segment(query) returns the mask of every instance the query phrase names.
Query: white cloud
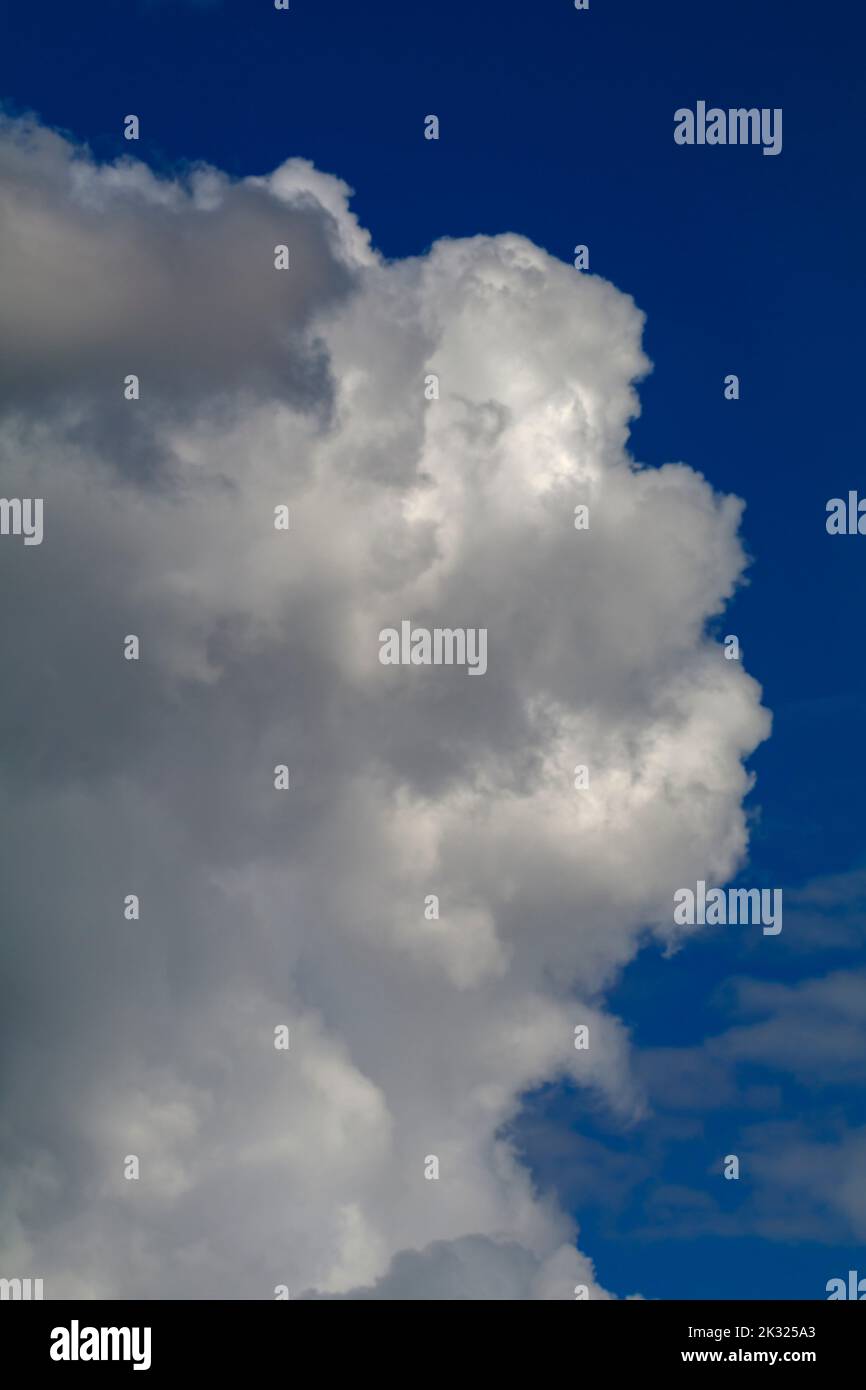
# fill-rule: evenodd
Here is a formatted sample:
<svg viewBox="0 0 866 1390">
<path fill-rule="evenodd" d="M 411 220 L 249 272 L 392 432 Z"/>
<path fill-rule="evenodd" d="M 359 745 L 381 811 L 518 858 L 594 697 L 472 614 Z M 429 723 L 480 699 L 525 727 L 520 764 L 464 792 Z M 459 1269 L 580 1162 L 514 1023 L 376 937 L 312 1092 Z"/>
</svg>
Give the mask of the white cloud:
<svg viewBox="0 0 866 1390">
<path fill-rule="evenodd" d="M 751 1062 L 792 1074 L 808 1084 L 858 1082 L 866 1071 L 866 980 L 862 971 L 836 971 L 821 978 L 803 980 L 791 985 L 752 980 L 736 981 L 736 998 L 740 1013 L 766 1016 L 734 1027 L 707 1044 L 710 1055 L 729 1063 Z"/>
<path fill-rule="evenodd" d="M 685 882 L 731 875 L 746 850 L 744 758 L 769 731 L 756 683 L 703 632 L 737 586 L 745 562 L 737 535 L 741 507 L 682 464 L 641 471 L 624 452 L 644 359 L 641 316 L 628 295 L 559 263 L 517 234 L 436 243 L 427 256 L 386 264 L 347 210 L 345 184 L 294 160 L 268 178 L 233 183 L 211 170 L 167 184 L 135 164 L 100 170 L 56 135 L 7 125 L 2 137 L 4 279 L 16 286 L 0 317 L 22 350 L 5 377 L 0 449 L 8 494 L 45 497 L 45 543 L 26 552 L 4 539 L 0 561 L 15 587 L 2 636 L 17 656 L 4 695 L 9 870 L 16 927 L 7 1137 L 8 1225 L 55 1296 L 269 1297 L 277 1282 L 311 1294 L 392 1297 L 401 1280 L 438 1298 L 453 1278 L 458 1297 L 572 1298 L 574 1283 L 595 1281 L 568 1216 L 537 1192 L 501 1133 L 527 1088 L 564 1076 L 592 1088 L 627 1121 L 642 1110 L 624 1026 L 605 1012 L 603 992 L 648 927 L 672 940 L 672 891 Z M 381 667 L 377 632 L 400 621 L 489 629 L 489 672 L 471 681 L 464 670 Z M 36 1218 L 27 1172 L 50 1174 L 52 1200 Z M 123 1155 L 141 1149 L 142 1181 L 119 1180 Z M 292 242 L 292 271 L 273 270 L 274 240 Z M 141 373 L 142 401 L 120 400 L 126 372 Z M 142 921 L 122 921 L 125 893 L 141 894 Z M 138 666 L 120 658 L 127 632 L 143 641 Z M 272 768 L 289 763 L 293 790 L 273 791 Z M 274 532 L 273 507 L 291 506 L 292 531 Z M 272 1049 L 277 1023 L 292 1026 L 290 1052 Z M 573 790 L 574 764 L 590 765 L 591 789 Z M 574 1025 L 590 1024 L 590 1051 L 574 1051 Z M 573 507 L 590 505 L 590 531 L 574 531 Z M 441 400 L 424 400 L 426 373 L 440 375 Z M 440 895 L 441 920 L 424 921 L 426 894 Z M 424 1180 L 425 1155 L 440 1157 L 440 1181 Z"/>
</svg>

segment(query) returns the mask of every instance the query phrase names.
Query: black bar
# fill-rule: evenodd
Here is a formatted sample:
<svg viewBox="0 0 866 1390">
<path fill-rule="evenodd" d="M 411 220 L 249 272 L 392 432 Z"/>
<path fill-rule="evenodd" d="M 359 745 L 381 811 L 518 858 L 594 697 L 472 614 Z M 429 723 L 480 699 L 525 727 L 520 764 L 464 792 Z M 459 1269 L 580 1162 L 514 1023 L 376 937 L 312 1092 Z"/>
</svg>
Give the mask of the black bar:
<svg viewBox="0 0 866 1390">
<path fill-rule="evenodd" d="M 648 1376 L 674 1368 L 760 1366 L 769 1371 L 795 1364 L 820 1375 L 857 1368 L 865 1326 L 863 1314 L 841 1301 L 689 1301 L 580 1301 L 560 1318 L 552 1312 L 521 1315 L 506 1337 L 486 1335 L 488 1313 L 477 1307 L 469 1323 L 426 1305 L 421 1324 L 388 1321 L 376 1325 L 376 1336 L 388 1335 L 395 1352 L 402 1343 L 401 1332 L 421 1337 L 421 1367 L 399 1352 L 400 1378 L 427 1380 L 439 1365 L 451 1384 L 467 1357 L 486 1370 L 501 1358 L 516 1372 L 515 1351 L 549 1375 L 552 1354 L 573 1360 L 575 1374 L 583 1374 L 591 1364 L 614 1375 L 621 1370 L 638 1370 Z M 345 1353 L 347 1372 L 359 1377 L 384 1357 L 385 1343 L 371 1343 L 368 1316 L 356 1325 L 353 1314 L 312 1313 L 306 1300 L 276 1302 L 5 1302 L 0 1309 L 5 1363 L 15 1362 L 24 1373 L 49 1371 L 52 1377 L 100 1373 L 134 1375 L 134 1360 L 141 1362 L 140 1378 L 152 1380 L 192 1371 L 203 1385 L 236 1373 L 283 1373 L 287 1379 L 310 1379 L 309 1359 L 320 1357 L 319 1375 L 333 1375 L 335 1354 Z M 53 1360 L 52 1347 L 58 1352 L 104 1350 L 105 1360 Z M 94 1337 L 90 1329 L 118 1329 L 118 1336 Z M 525 1339 L 539 1333 L 546 1338 L 534 1348 Z M 109 1359 L 115 1350 L 129 1359 Z"/>
</svg>

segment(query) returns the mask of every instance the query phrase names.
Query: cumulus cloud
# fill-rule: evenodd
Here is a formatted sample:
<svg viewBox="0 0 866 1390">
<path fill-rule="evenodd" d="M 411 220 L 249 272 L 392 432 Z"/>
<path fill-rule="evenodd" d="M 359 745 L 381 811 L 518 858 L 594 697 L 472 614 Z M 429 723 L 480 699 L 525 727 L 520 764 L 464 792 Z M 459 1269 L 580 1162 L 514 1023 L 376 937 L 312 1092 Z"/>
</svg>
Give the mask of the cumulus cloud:
<svg viewBox="0 0 866 1390">
<path fill-rule="evenodd" d="M 168 180 L 131 161 L 98 167 L 84 150 L 33 122 L 7 122 L 0 132 L 2 331 L 0 451 L 6 495 L 44 498 L 43 545 L 1 539 L 3 648 L 13 654 L 1 701 L 10 994 L 3 1010 L 3 1262 L 45 1278 L 49 1296 L 271 1297 L 276 1283 L 311 1297 L 571 1298 L 576 1282 L 599 1288 L 569 1215 L 535 1189 L 506 1132 L 528 1088 L 566 1077 L 630 1124 L 645 1104 L 624 1024 L 605 1008 L 605 989 L 649 933 L 673 943 L 672 891 L 700 877 L 724 882 L 746 853 L 744 760 L 769 730 L 758 686 L 706 631 L 742 579 L 741 506 L 680 462 L 644 470 L 626 452 L 644 358 L 641 315 L 628 294 L 558 262 L 517 234 L 438 241 L 426 255 L 388 263 L 349 211 L 346 185 L 300 159 L 240 182 L 203 167 Z M 380 665 L 378 632 L 406 618 L 418 626 L 486 627 L 489 670 Z M 123 920 L 125 894 L 141 895 L 141 921 Z M 123 400 L 123 377 L 140 375 L 141 400 Z M 123 661 L 123 638 L 140 636 L 141 661 Z M 274 270 L 276 243 L 290 245 L 291 270 Z M 290 766 L 290 791 L 274 791 L 274 766 Z M 140 1156 L 141 1180 L 123 1180 L 127 1153 Z M 290 506 L 291 531 L 274 530 L 274 507 Z M 289 1052 L 273 1049 L 276 1025 L 291 1027 Z M 574 790 L 574 765 L 590 767 L 590 789 Z M 590 507 L 590 529 L 574 530 L 575 505 Z M 590 1026 L 589 1050 L 574 1049 L 575 1025 Z M 440 920 L 424 919 L 427 894 L 440 896 Z M 426 1156 L 439 1157 L 439 1181 L 424 1179 Z M 428 375 L 439 377 L 440 399 L 425 399 Z"/>
</svg>

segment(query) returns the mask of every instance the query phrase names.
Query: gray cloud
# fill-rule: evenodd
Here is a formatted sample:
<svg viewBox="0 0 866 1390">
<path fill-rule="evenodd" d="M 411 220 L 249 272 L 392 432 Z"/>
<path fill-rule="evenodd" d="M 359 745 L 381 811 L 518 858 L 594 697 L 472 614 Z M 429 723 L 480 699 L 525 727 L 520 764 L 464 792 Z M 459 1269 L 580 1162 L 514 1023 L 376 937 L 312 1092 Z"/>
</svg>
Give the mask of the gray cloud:
<svg viewBox="0 0 866 1390">
<path fill-rule="evenodd" d="M 866 937 L 866 869 L 854 868 L 847 872 L 814 878 L 786 894 L 785 945 L 798 952 L 808 952 L 817 948 L 823 950 L 849 950 L 859 948 Z"/>
<path fill-rule="evenodd" d="M 0 318 L 0 340 L 8 345 L 0 360 L 0 410 L 41 418 L 47 408 L 64 415 L 68 442 L 97 449 L 130 478 L 141 480 L 143 465 L 164 457 L 166 430 L 206 408 L 218 426 L 227 427 L 261 395 L 322 416 L 333 400 L 325 348 L 310 330 L 312 315 L 349 294 L 354 276 L 341 250 L 333 215 L 304 189 L 279 198 L 262 180 L 233 181 L 208 166 L 193 167 L 176 180 L 161 180 L 132 158 L 104 167 L 61 137 L 31 121 L 4 120 L 0 126 L 0 178 L 6 194 L 0 214 L 4 281 Z M 130 372 L 142 379 L 142 398 L 131 411 L 123 396 L 123 381 Z M 292 273 L 274 272 L 274 247 L 288 245 Z"/>
<path fill-rule="evenodd" d="M 866 974 L 861 971 L 838 971 L 821 978 L 802 981 L 793 986 L 750 980 L 734 982 L 737 1007 L 741 1013 L 766 1015 L 756 1021 L 733 1028 L 710 1044 L 708 1049 L 719 1058 L 734 1062 L 749 1061 L 791 1074 L 804 1083 L 817 1085 L 854 1083 L 866 1077 Z"/>
<path fill-rule="evenodd" d="M 307 1298 L 361 1301 L 462 1301 L 475 1300 L 494 1301 L 575 1300 L 577 1288 L 594 1289 L 596 1297 L 610 1298 L 596 1284 L 592 1264 L 578 1257 L 571 1247 L 564 1246 L 545 1262 L 541 1262 L 522 1246 L 475 1236 L 466 1236 L 450 1242 L 434 1242 L 422 1251 L 404 1251 L 395 1256 L 387 1273 L 373 1286 L 330 1295 L 310 1294 Z"/>
<path fill-rule="evenodd" d="M 634 1238 L 691 1239 L 701 1236 L 754 1237 L 783 1242 L 801 1239 L 829 1244 L 850 1242 L 864 1234 L 864 1211 L 858 1165 L 862 1166 L 863 1131 L 844 1091 L 863 1081 L 866 1044 L 863 971 L 842 970 L 791 984 L 738 978 L 725 983 L 718 999 L 738 1021 L 695 1047 L 647 1048 L 634 1057 L 634 1072 L 645 1090 L 651 1120 L 634 1131 L 627 1152 L 568 1134 L 561 1154 L 547 1124 L 541 1124 L 534 1150 L 546 1158 L 541 1171 L 567 1170 L 568 1183 L 555 1182 L 557 1192 L 570 1196 L 576 1210 L 600 1199 L 610 1210 L 623 1205 L 646 1183 Z M 649 1185 L 652 1175 L 671 1170 L 680 1144 L 704 1148 L 717 1186 L 699 1189 L 670 1181 Z M 724 1151 L 739 1155 L 741 1184 L 731 1185 L 726 1202 L 719 1201 L 717 1137 L 725 1127 Z M 605 1170 L 604 1182 L 594 1185 L 591 1170 Z M 532 1131 L 523 1124 L 520 1131 L 525 1145 Z"/>
</svg>

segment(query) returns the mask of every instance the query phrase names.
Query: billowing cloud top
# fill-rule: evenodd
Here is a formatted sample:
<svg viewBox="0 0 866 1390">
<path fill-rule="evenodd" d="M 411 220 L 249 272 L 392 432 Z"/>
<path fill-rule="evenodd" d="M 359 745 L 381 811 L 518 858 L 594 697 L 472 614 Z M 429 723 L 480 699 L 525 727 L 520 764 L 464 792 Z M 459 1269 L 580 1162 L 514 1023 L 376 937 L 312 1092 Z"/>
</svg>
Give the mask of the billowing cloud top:
<svg viewBox="0 0 866 1390">
<path fill-rule="evenodd" d="M 6 497 L 44 498 L 43 544 L 0 537 L 6 672 L 2 701 L 10 994 L 1 1012 L 7 1101 L 3 1123 L 2 1271 L 45 1278 L 47 1296 L 267 1297 L 282 1283 L 296 1296 L 571 1299 L 579 1282 L 602 1298 L 569 1216 L 536 1190 L 503 1133 L 528 1088 L 563 1077 L 592 1089 L 628 1123 L 644 1103 L 630 1066 L 627 1028 L 604 1009 L 604 990 L 649 930 L 672 942 L 672 891 L 700 876 L 724 881 L 746 851 L 744 759 L 769 730 L 756 683 L 706 633 L 741 578 L 740 507 L 683 464 L 641 470 L 625 453 L 644 358 L 641 313 L 615 286 L 560 263 L 517 234 L 440 241 L 418 258 L 384 262 L 347 208 L 348 188 L 300 159 L 238 183 L 207 167 L 171 181 L 127 159 L 108 167 L 38 123 L 16 121 L 0 131 L 0 456 Z M 488 671 L 473 681 L 463 667 L 381 665 L 379 631 L 402 623 L 488 630 Z M 140 896 L 141 920 L 124 920 L 126 895 Z M 123 660 L 127 635 L 139 636 L 140 661 Z M 128 374 L 140 377 L 140 400 L 123 398 Z M 275 270 L 274 246 L 289 247 L 289 270 Z M 290 768 L 289 791 L 274 790 L 278 764 Z M 140 1180 L 124 1179 L 126 1156 L 139 1157 Z M 275 529 L 275 507 L 290 508 L 290 530 Z M 589 529 L 574 528 L 575 506 L 589 507 Z M 289 1050 L 274 1049 L 277 1026 L 290 1028 Z M 574 789 L 576 764 L 589 768 L 589 788 Z M 589 1025 L 589 1048 L 574 1048 L 577 1025 Z"/>
</svg>

